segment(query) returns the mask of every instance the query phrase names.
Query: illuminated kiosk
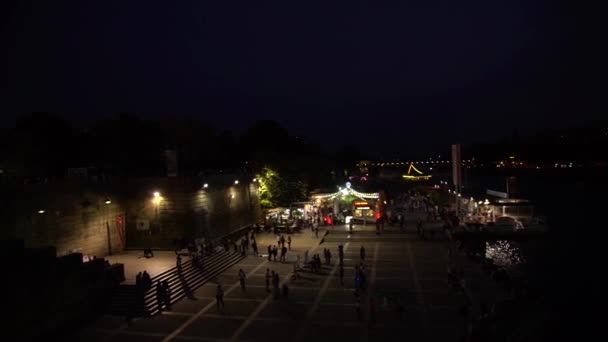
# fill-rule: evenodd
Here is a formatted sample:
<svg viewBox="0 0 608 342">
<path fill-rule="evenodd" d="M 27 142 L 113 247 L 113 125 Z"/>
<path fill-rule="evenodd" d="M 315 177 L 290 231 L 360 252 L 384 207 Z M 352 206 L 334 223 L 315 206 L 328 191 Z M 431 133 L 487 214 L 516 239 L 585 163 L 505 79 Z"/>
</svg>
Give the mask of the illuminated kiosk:
<svg viewBox="0 0 608 342">
<path fill-rule="evenodd" d="M 371 222 L 375 222 L 375 210 L 376 206 L 375 202 L 379 199 L 379 193 L 363 193 L 352 189 L 350 182 L 347 182 L 344 188 L 340 187 L 338 192 L 332 193 L 317 194 L 310 196 L 314 203 L 319 205 L 324 201 L 333 201 L 334 212 L 338 212 L 339 208 L 338 200 L 346 196 L 351 195 L 357 198 L 357 200 L 353 201 L 353 218 L 359 220 Z"/>
<path fill-rule="evenodd" d="M 414 166 L 411 162 L 410 165 L 408 169 L 407 174 L 402 175 L 402 177 L 406 180 L 417 181 L 428 180 L 433 176 L 429 175 L 425 175 Z M 412 170 L 416 172 L 415 174 L 412 174 Z"/>
</svg>

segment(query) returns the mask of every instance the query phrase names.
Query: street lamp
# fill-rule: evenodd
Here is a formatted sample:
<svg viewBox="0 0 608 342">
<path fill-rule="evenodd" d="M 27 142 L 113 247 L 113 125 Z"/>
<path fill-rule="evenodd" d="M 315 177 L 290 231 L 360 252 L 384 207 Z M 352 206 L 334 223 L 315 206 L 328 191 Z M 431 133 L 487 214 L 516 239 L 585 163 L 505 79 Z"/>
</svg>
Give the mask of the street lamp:
<svg viewBox="0 0 608 342">
<path fill-rule="evenodd" d="M 44 214 L 45 212 L 45 210 L 41 210 L 43 209 L 39 210 L 38 211 L 39 214 Z"/>
<path fill-rule="evenodd" d="M 237 180 L 235 180 L 234 184 L 237 185 L 239 184 L 239 181 Z"/>
<path fill-rule="evenodd" d="M 208 183 L 204 183 L 203 188 L 208 188 Z"/>
<path fill-rule="evenodd" d="M 103 209 L 102 211 L 103 219 L 105 222 L 105 226 L 107 235 L 107 239 L 108 255 L 112 255 L 112 247 L 111 238 L 110 227 L 108 219 L 109 213 L 109 205 L 111 204 L 111 200 L 107 197 L 104 202 L 106 206 L 107 209 Z"/>
<path fill-rule="evenodd" d="M 153 201 L 155 212 L 155 218 L 159 223 L 159 229 L 162 230 L 162 226 L 160 225 L 159 214 L 159 205 L 162 199 L 162 198 L 159 192 L 157 191 L 153 193 L 154 199 L 153 197 Z"/>
</svg>

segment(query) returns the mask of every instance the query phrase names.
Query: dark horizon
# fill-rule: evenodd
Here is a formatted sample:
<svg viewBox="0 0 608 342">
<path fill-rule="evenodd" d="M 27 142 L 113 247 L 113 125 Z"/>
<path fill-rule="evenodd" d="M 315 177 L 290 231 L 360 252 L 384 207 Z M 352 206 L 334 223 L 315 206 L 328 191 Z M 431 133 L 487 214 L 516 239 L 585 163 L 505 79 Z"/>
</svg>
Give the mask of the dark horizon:
<svg viewBox="0 0 608 342">
<path fill-rule="evenodd" d="M 184 1 L 172 4 L 145 2 L 89 4 L 73 1 L 58 3 L 13 1 L 3 5 L 2 40 L 6 52 L 2 57 L 4 75 L 0 86 L 5 90 L 0 127 L 7 127 L 20 115 L 36 112 L 53 112 L 82 127 L 118 113 L 131 113 L 146 118 L 191 117 L 207 121 L 219 128 L 241 133 L 251 122 L 261 119 L 276 120 L 292 134 L 306 136 L 333 151 L 343 144 L 354 144 L 367 154 L 387 158 L 435 153 L 454 143 L 488 142 L 515 134 L 527 137 L 536 132 L 576 126 L 604 118 L 598 87 L 601 58 L 588 49 L 599 30 L 595 24 L 600 13 L 584 6 L 572 7 L 549 1 L 522 4 L 468 3 L 454 7 L 449 4 L 423 6 L 404 4 L 393 7 L 347 3 L 300 6 L 282 3 L 270 7 L 250 3 L 237 8 L 224 4 Z"/>
</svg>

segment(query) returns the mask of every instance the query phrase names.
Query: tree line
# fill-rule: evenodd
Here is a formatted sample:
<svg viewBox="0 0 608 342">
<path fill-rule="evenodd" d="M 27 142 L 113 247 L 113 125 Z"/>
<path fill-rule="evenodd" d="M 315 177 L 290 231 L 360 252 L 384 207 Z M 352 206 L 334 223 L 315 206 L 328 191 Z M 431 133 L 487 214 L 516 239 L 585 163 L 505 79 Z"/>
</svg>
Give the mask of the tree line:
<svg viewBox="0 0 608 342">
<path fill-rule="evenodd" d="M 33 113 L 18 120 L 14 126 L 0 133 L 0 168 L 5 176 L 10 175 L 17 182 L 64 178 L 69 168 L 92 168 L 121 177 L 166 176 L 166 150 L 177 152 L 178 172 L 179 176 L 192 176 L 222 173 L 246 173 L 268 175 L 268 179 L 286 190 L 279 195 L 269 199 L 270 203 L 283 203 L 289 200 L 296 200 L 312 189 L 333 186 L 338 182 L 342 182 L 354 168 L 356 162 L 364 157 L 354 146 L 344 146 L 333 152 L 324 151 L 318 143 L 302 137 L 293 135 L 275 121 L 263 120 L 254 122 L 240 135 L 214 127 L 205 121 L 197 119 L 177 119 L 155 120 L 145 119 L 129 114 L 121 114 L 95 123 L 85 129 L 77 128 L 69 122 L 49 113 Z"/>
</svg>

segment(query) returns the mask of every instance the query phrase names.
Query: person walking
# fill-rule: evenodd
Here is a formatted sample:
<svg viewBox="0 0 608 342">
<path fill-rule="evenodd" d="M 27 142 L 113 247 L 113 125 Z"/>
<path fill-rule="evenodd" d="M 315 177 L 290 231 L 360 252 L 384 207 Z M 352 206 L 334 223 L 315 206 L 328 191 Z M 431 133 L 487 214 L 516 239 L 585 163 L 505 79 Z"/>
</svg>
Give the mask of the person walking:
<svg viewBox="0 0 608 342">
<path fill-rule="evenodd" d="M 362 245 L 360 249 L 360 256 L 361 260 L 365 260 L 365 256 L 366 252 L 364 246 Z"/>
<path fill-rule="evenodd" d="M 274 245 L 273 248 L 273 257 L 275 263 L 277 261 L 278 249 L 277 245 Z"/>
<path fill-rule="evenodd" d="M 301 256 L 297 255 L 296 261 L 293 265 L 293 274 L 292 279 L 296 280 L 299 279 L 299 275 L 298 272 L 300 268 L 300 257 Z"/>
<path fill-rule="evenodd" d="M 291 245 L 292 241 L 291 236 L 287 236 L 289 237 L 287 239 L 288 249 L 291 250 Z"/>
<path fill-rule="evenodd" d="M 339 260 L 340 264 L 343 264 L 344 256 L 344 247 L 341 243 L 338 247 L 339 256 Z"/>
<path fill-rule="evenodd" d="M 240 284 L 242 289 L 245 290 L 245 282 L 246 276 L 244 271 L 242 270 L 244 269 L 240 269 L 238 273 Z"/>
<path fill-rule="evenodd" d="M 224 307 L 224 299 L 223 301 L 224 292 L 222 288 L 221 284 L 218 284 L 216 291 L 216 301 L 217 309 L 220 310 L 220 304 L 223 310 Z"/>
<path fill-rule="evenodd" d="M 267 268 L 265 276 L 265 280 L 266 290 L 268 293 L 270 290 L 270 282 L 272 277 L 269 268 Z"/>
<path fill-rule="evenodd" d="M 267 248 L 268 256 L 268 261 L 271 261 L 272 253 L 273 255 L 272 250 L 272 246 L 270 245 L 269 244 Z"/>
</svg>

